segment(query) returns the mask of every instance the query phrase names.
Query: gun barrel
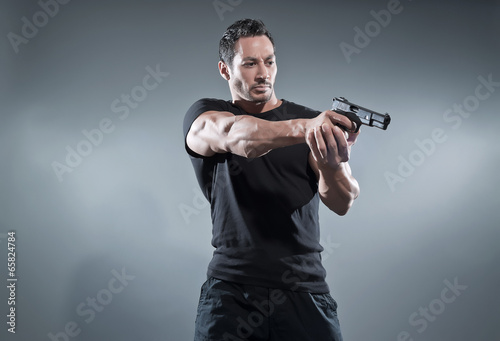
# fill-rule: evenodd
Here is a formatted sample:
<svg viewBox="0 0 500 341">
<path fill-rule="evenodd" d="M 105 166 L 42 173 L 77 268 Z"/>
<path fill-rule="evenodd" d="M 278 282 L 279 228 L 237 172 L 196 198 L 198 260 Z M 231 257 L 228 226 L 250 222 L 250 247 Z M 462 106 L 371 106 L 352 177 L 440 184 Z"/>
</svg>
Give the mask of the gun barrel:
<svg viewBox="0 0 500 341">
<path fill-rule="evenodd" d="M 370 126 L 377 127 L 381 129 L 386 130 L 391 120 L 389 114 L 381 114 L 373 112 L 369 112 L 364 110 L 360 110 L 355 114 L 357 114 L 363 124 Z"/>
</svg>

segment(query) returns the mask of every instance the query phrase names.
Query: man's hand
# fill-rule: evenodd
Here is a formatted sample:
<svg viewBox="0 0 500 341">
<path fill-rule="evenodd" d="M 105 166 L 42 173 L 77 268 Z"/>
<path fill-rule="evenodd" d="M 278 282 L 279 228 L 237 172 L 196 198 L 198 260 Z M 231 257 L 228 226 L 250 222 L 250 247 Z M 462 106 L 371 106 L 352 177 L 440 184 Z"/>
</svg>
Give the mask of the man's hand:
<svg viewBox="0 0 500 341">
<path fill-rule="evenodd" d="M 354 124 L 346 117 L 331 111 L 325 111 L 317 117 L 309 121 L 307 125 L 306 136 L 306 141 L 311 151 L 309 162 L 311 166 L 316 174 L 318 181 L 318 189 L 321 200 L 328 208 L 340 215 L 345 215 L 359 194 L 359 185 L 352 175 L 348 161 L 350 157 L 350 151 L 352 146 L 355 142 L 359 133 L 347 132 L 341 129 L 339 125 L 350 129 L 354 129 Z"/>
<path fill-rule="evenodd" d="M 356 126 L 346 117 L 329 110 L 327 110 L 308 123 L 306 133 L 306 142 L 311 149 L 311 153 L 319 168 L 328 167 L 334 170 L 338 168 L 342 162 L 346 162 L 349 160 L 351 147 L 355 142 L 359 133 L 350 133 L 341 129 L 338 125 L 352 129 Z"/>
</svg>

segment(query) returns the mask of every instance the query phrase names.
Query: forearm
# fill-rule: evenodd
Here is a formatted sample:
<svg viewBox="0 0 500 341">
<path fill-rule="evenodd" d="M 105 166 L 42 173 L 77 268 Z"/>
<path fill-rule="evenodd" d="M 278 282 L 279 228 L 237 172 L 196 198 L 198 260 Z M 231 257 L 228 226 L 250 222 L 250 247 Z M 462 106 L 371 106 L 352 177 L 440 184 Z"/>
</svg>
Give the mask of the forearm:
<svg viewBox="0 0 500 341">
<path fill-rule="evenodd" d="M 351 170 L 348 163 L 346 162 L 340 164 L 337 169 L 328 168 L 318 169 L 319 176 L 318 185 L 318 192 L 323 203 L 331 210 L 340 215 L 345 215 L 359 194 L 360 190 L 359 185 L 355 178 L 351 175 Z"/>
<path fill-rule="evenodd" d="M 248 115 L 235 116 L 235 118 L 224 137 L 223 151 L 249 158 L 254 158 L 264 155 L 270 151 L 277 148 L 288 146 L 305 142 L 306 124 L 306 119 L 297 119 L 282 121 L 269 121 L 261 119 Z"/>
</svg>

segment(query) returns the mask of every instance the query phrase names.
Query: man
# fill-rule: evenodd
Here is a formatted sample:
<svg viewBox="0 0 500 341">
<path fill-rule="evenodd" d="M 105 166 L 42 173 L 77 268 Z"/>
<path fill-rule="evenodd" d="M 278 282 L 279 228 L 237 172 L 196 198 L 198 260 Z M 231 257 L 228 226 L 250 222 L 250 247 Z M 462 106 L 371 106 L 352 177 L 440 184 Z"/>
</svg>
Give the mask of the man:
<svg viewBox="0 0 500 341">
<path fill-rule="evenodd" d="M 351 148 L 358 135 L 346 132 L 353 129 L 353 123 L 344 116 L 328 110 L 321 113 L 277 97 L 273 88 L 277 72 L 274 40 L 260 20 L 243 19 L 236 22 L 226 30 L 219 44 L 220 60 L 218 64 L 220 75 L 228 82 L 232 100 L 203 99 L 196 102 L 189 108 L 184 120 L 184 132 L 186 147 L 202 190 L 211 205 L 214 254 L 208 268 L 208 279 L 202 286 L 196 321 L 195 340 L 292 340 L 337 341 L 342 339 L 336 312 L 337 304 L 330 295 L 320 254 L 318 213 L 319 199 L 330 209 L 340 215 L 346 214 L 359 192 L 358 182 L 353 178 L 348 162 Z"/>
</svg>

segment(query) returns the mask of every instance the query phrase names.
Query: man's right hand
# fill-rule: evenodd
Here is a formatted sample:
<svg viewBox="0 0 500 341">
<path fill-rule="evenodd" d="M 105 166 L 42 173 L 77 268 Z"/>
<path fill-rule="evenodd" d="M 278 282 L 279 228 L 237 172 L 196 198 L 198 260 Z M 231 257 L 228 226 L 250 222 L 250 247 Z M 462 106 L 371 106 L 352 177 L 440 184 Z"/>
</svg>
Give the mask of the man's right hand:
<svg viewBox="0 0 500 341">
<path fill-rule="evenodd" d="M 335 168 L 342 162 L 348 162 L 350 155 L 350 147 L 354 144 L 359 133 L 345 131 L 340 127 L 346 127 L 351 130 L 355 128 L 355 124 L 346 117 L 331 110 L 326 110 L 315 118 L 308 121 L 306 127 L 306 132 L 305 136 L 306 142 L 310 148 L 313 157 L 320 167 L 324 165 Z"/>
<path fill-rule="evenodd" d="M 345 127 L 349 133 L 349 131 L 353 131 L 356 127 L 356 126 L 350 119 L 343 115 L 335 112 L 331 110 L 326 110 L 316 117 L 307 121 L 306 128 L 307 132 L 308 131 L 315 128 L 321 126 L 323 123 Z"/>
</svg>

